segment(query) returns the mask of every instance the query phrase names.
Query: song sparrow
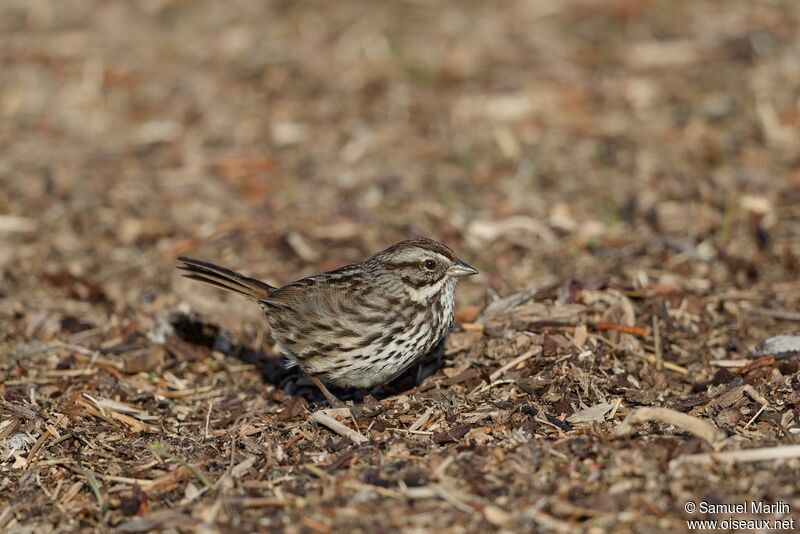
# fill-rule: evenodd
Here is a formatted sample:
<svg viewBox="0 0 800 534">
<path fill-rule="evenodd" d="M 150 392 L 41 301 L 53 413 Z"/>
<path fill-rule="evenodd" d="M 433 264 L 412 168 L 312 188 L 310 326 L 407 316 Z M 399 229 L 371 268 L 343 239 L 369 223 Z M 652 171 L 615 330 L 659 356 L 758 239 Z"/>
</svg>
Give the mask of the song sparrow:
<svg viewBox="0 0 800 534">
<path fill-rule="evenodd" d="M 353 388 L 369 388 L 389 382 L 421 358 L 444 337 L 453 318 L 455 285 L 459 277 L 477 274 L 477 270 L 456 257 L 449 247 L 432 239 L 418 238 L 395 244 L 364 261 L 307 277 L 280 287 L 275 287 L 214 264 L 186 257 L 179 257 L 186 277 L 205 282 L 227 290 L 240 293 L 254 299 L 264 311 L 279 351 L 309 375 L 331 403 L 335 400 L 320 379 L 340 387 Z"/>
</svg>

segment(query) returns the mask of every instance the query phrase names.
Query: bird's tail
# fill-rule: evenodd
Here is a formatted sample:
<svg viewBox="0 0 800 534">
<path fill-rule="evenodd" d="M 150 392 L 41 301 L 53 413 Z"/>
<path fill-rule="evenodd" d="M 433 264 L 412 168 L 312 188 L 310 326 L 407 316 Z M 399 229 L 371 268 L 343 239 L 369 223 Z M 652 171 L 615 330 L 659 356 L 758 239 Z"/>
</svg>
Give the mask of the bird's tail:
<svg viewBox="0 0 800 534">
<path fill-rule="evenodd" d="M 208 262 L 181 256 L 177 259 L 183 263 L 177 267 L 185 271 L 183 275 L 188 278 L 201 281 L 229 291 L 236 292 L 257 300 L 264 300 L 275 288 L 256 279 L 248 277 L 226 268 Z"/>
</svg>

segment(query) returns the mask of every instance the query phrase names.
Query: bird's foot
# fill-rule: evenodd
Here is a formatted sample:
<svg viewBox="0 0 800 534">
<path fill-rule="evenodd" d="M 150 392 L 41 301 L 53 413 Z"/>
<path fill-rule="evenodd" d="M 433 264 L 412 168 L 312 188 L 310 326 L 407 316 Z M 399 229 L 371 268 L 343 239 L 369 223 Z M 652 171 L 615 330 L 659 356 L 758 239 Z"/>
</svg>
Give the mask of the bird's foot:
<svg viewBox="0 0 800 534">
<path fill-rule="evenodd" d="M 314 376 L 309 375 L 311 380 L 314 384 L 320 391 L 325 397 L 329 404 L 331 408 L 345 408 L 346 404 L 331 393 L 328 389 L 320 379 Z"/>
</svg>

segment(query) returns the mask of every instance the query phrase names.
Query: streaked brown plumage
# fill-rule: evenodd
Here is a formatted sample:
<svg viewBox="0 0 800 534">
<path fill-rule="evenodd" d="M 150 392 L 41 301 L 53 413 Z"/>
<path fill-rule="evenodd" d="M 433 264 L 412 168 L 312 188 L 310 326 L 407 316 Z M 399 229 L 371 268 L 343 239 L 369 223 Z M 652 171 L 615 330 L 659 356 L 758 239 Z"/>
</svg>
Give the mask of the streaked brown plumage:
<svg viewBox="0 0 800 534">
<path fill-rule="evenodd" d="M 301 366 L 329 396 L 319 379 L 341 387 L 354 388 L 369 388 L 389 382 L 420 359 L 445 335 L 453 317 L 455 285 L 459 277 L 477 274 L 476 270 L 457 258 L 449 247 L 430 239 L 419 238 L 395 244 L 364 261 L 307 277 L 278 288 L 211 263 L 180 256 L 185 276 L 245 295 L 255 300 L 264 311 L 279 349 L 292 363 Z"/>
</svg>

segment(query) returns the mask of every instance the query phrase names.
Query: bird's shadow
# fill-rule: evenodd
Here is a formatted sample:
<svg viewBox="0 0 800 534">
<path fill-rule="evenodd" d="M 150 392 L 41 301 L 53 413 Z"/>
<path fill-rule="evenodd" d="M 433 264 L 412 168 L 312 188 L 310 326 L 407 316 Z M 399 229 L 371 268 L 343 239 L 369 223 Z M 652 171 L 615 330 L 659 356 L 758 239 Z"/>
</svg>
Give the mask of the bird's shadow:
<svg viewBox="0 0 800 534">
<path fill-rule="evenodd" d="M 259 349 L 237 341 L 217 325 L 203 321 L 198 317 L 178 312 L 171 314 L 169 321 L 178 337 L 188 343 L 209 348 L 256 367 L 265 383 L 269 383 L 292 396 L 303 397 L 310 404 L 327 404 L 326 399 L 305 373 L 296 366 L 289 367 L 285 358 L 265 352 Z M 344 401 L 362 402 L 368 394 L 379 400 L 411 390 L 420 385 L 424 379 L 437 372 L 444 364 L 444 339 L 422 359 L 389 383 L 369 390 L 345 389 L 328 385 L 331 392 L 338 398 Z"/>
</svg>

